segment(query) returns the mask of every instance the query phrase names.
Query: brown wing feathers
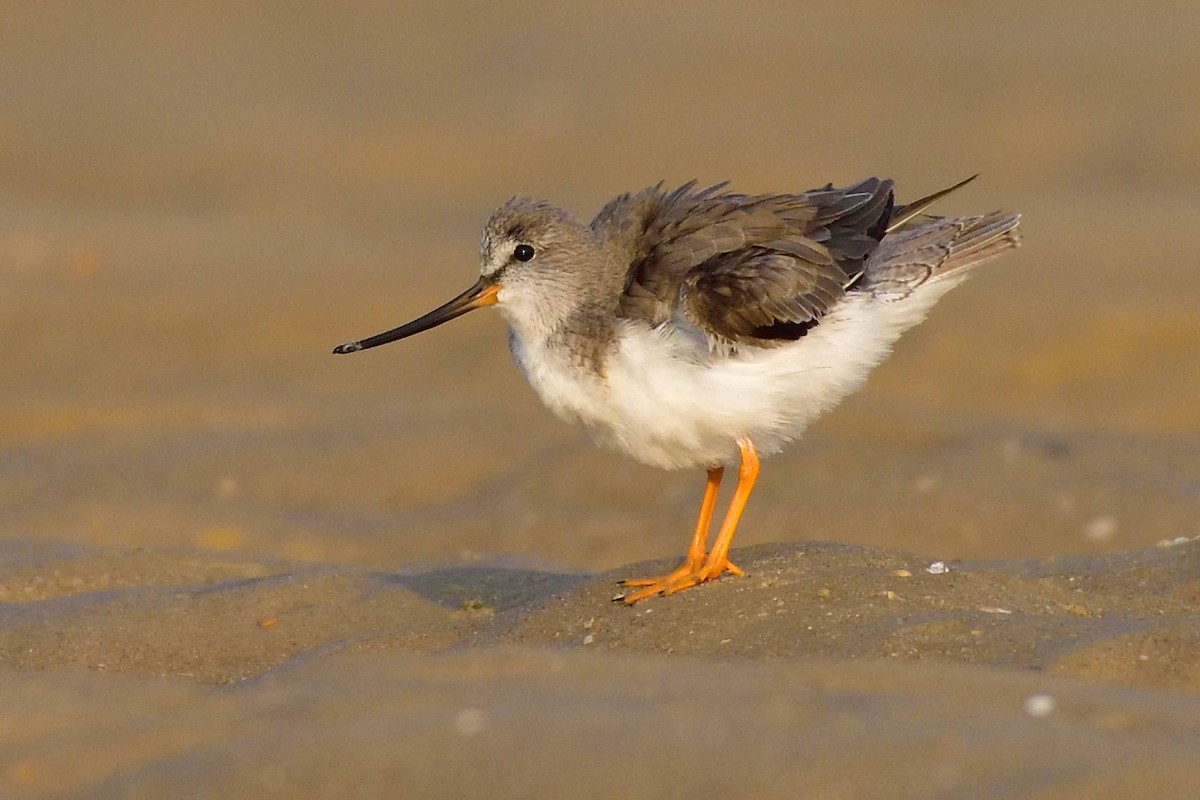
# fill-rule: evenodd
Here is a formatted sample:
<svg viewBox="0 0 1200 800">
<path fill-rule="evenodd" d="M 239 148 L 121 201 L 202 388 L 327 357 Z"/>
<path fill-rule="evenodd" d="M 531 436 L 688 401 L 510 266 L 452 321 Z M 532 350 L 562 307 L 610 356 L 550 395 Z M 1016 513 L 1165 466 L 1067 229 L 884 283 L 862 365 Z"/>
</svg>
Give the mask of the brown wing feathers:
<svg viewBox="0 0 1200 800">
<path fill-rule="evenodd" d="M 704 269 L 694 269 L 686 276 L 682 290 L 683 307 L 687 317 L 717 338 L 738 342 L 799 338 L 844 293 L 844 275 L 826 254 L 826 262 L 818 263 L 765 247 L 756 247 L 726 257 Z"/>
<path fill-rule="evenodd" d="M 695 181 L 665 193 L 660 185 L 635 196 L 623 195 L 604 209 L 593 224 L 628 242 L 631 260 L 619 309 L 620 315 L 658 326 L 672 319 L 679 310 L 714 342 L 768 346 L 800 338 L 856 284 L 881 295 L 908 293 L 928 277 L 967 268 L 1016 245 L 1017 216 L 998 214 L 950 219 L 922 216 L 931 204 L 974 179 L 974 175 L 963 182 L 902 206 L 895 205 L 892 181 L 870 178 L 847 188 L 826 187 L 800 194 L 750 195 L 722 192 L 725 183 L 695 190 Z M 864 278 L 868 256 L 871 260 L 870 274 Z M 915 226 L 907 224 L 920 217 L 925 222 Z"/>
<path fill-rule="evenodd" d="M 627 277 L 620 312 L 625 316 L 658 325 L 670 319 L 679 303 L 688 318 L 715 340 L 765 345 L 799 338 L 828 311 L 861 274 L 865 257 L 877 246 L 892 210 L 892 183 L 872 178 L 845 189 L 826 188 L 802 194 L 754 196 L 720 192 L 722 184 L 693 192 L 694 182 L 659 197 L 658 202 L 647 204 L 644 231 Z"/>
</svg>

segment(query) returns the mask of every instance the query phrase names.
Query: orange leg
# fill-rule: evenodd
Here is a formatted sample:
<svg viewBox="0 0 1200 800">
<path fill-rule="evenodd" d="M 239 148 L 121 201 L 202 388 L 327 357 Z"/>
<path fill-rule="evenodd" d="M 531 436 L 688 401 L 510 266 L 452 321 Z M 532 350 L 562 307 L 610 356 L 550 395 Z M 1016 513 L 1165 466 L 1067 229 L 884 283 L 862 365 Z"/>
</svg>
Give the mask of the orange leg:
<svg viewBox="0 0 1200 800">
<path fill-rule="evenodd" d="M 738 483 L 725 518 L 712 549 L 698 576 L 698 583 L 717 577 L 728 569 L 739 575 L 743 572 L 728 560 L 728 553 L 741 516 L 760 471 L 760 462 L 752 443 L 747 437 L 738 441 L 741 460 Z"/>
<path fill-rule="evenodd" d="M 697 553 L 703 553 L 704 538 L 699 527 L 684 564 L 676 570 L 660 579 L 628 585 L 644 585 L 646 588 L 624 598 L 625 604 L 632 604 L 660 593 L 668 595 L 715 578 L 728 571 L 741 576 L 744 571 L 728 560 L 728 552 L 739 521 L 760 470 L 760 463 L 752 442 L 747 438 L 737 440 L 741 458 L 736 489 L 712 549 L 702 563 L 693 557 Z M 710 470 L 710 480 L 700 518 L 706 532 L 716 494 L 716 490 Z"/>
<path fill-rule="evenodd" d="M 705 490 L 695 531 L 684 562 L 670 573 L 657 577 L 641 579 L 629 579 L 621 582 L 623 586 L 640 587 L 653 587 L 649 590 L 635 593 L 632 600 L 627 598 L 626 602 L 633 602 L 658 593 L 685 576 L 694 573 L 702 567 L 705 561 L 707 540 L 714 508 L 725 467 L 716 467 L 708 470 Z"/>
</svg>

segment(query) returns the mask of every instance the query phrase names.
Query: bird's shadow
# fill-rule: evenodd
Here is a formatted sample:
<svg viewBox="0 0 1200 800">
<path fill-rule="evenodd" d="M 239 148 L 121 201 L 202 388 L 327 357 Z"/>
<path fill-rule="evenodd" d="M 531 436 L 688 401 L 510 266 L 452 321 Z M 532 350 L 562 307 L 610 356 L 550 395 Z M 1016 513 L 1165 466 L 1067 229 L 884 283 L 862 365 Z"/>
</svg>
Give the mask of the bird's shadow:
<svg viewBox="0 0 1200 800">
<path fill-rule="evenodd" d="M 595 578 L 593 573 L 577 573 L 483 565 L 466 565 L 430 569 L 425 571 L 406 573 L 390 573 L 383 577 L 387 582 L 401 586 L 426 600 L 442 606 L 464 611 L 481 610 L 500 612 L 526 605 L 535 604 L 568 591 Z"/>
</svg>

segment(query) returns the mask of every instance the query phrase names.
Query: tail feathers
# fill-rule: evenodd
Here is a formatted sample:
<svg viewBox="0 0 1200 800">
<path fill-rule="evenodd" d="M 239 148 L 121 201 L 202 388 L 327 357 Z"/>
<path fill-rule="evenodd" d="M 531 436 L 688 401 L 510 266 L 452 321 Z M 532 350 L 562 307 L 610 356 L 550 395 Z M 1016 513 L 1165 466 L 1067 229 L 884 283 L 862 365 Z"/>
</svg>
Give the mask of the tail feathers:
<svg viewBox="0 0 1200 800">
<path fill-rule="evenodd" d="M 934 219 L 928 223 L 904 228 L 888 234 L 867 260 L 865 275 L 859 286 L 882 299 L 901 299 L 926 282 L 960 276 L 966 271 L 994 258 L 1019 245 L 1020 237 L 1017 228 L 1021 216 L 998 211 L 979 216 Z"/>
<path fill-rule="evenodd" d="M 1017 229 L 1020 219 L 1020 215 L 1001 212 L 994 212 L 977 218 L 950 242 L 948 257 L 934 270 L 932 278 L 941 278 L 972 268 L 997 257 L 1020 244 L 1020 235 Z"/>
</svg>

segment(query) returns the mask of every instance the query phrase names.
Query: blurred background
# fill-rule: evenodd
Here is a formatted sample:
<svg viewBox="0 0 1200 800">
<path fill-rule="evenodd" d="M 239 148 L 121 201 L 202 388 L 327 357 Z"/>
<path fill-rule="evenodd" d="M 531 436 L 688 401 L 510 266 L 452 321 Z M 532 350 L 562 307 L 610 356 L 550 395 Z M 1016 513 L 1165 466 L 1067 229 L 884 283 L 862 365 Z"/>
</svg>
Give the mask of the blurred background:
<svg viewBox="0 0 1200 800">
<path fill-rule="evenodd" d="M 901 199 L 926 194 L 980 171 L 982 178 L 938 207 L 940 212 L 1022 211 L 1026 244 L 949 296 L 859 393 L 766 467 L 736 543 L 830 539 L 971 559 L 1122 550 L 1200 533 L 1199 297 L 1200 283 L 1200 5 L 1179 3 L 846 3 L 808 7 L 774 3 L 461 3 L 237 4 L 2 4 L 0 12 L 0 536 L 75 543 L 209 549 L 395 567 L 415 563 L 510 559 L 592 571 L 684 551 L 704 475 L 658 472 L 592 446 L 585 435 L 551 418 L 510 363 L 498 314 L 479 313 L 416 339 L 347 359 L 330 356 L 332 345 L 395 326 L 446 300 L 474 281 L 478 231 L 494 207 L 516 192 L 549 198 L 587 217 L 614 194 L 658 182 L 731 180 L 743 192 L 798 190 L 877 175 L 896 179 Z"/>
</svg>

